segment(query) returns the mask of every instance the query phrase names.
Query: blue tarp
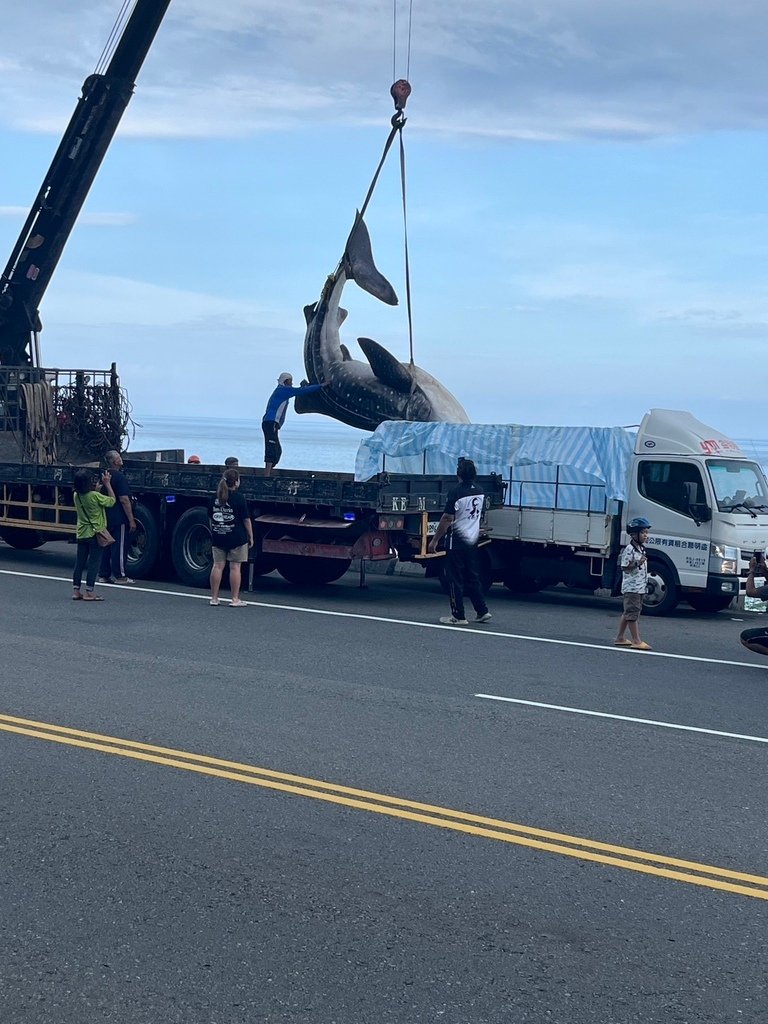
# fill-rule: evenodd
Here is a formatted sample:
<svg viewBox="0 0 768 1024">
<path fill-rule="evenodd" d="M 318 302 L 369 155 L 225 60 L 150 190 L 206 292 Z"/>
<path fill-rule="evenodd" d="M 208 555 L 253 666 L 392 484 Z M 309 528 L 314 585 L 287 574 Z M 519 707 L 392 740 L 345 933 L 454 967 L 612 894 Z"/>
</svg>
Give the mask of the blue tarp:
<svg viewBox="0 0 768 1024">
<path fill-rule="evenodd" d="M 635 434 L 620 427 L 557 427 L 509 425 L 429 423 L 389 421 L 380 425 L 372 435 L 361 442 L 357 454 L 355 472 L 356 479 L 365 480 L 384 470 L 394 473 L 454 474 L 459 456 L 472 458 L 480 475 L 498 473 L 511 482 L 506 499 L 508 503 L 541 507 L 602 508 L 607 500 L 624 500 L 626 496 L 627 473 L 634 446 Z"/>
</svg>

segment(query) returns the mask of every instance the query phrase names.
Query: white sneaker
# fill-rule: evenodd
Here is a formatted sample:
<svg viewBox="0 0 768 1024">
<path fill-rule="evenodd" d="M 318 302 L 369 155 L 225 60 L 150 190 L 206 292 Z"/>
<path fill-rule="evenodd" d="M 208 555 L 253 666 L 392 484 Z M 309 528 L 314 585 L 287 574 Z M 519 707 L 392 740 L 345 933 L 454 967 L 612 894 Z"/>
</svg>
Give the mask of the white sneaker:
<svg viewBox="0 0 768 1024">
<path fill-rule="evenodd" d="M 441 617 L 439 620 L 441 624 L 452 625 L 468 625 L 469 623 L 467 619 L 459 619 L 452 616 L 445 617 Z"/>
<path fill-rule="evenodd" d="M 480 615 L 477 615 L 474 621 L 478 623 L 486 623 L 490 621 L 492 617 L 491 612 L 487 612 Z"/>
</svg>

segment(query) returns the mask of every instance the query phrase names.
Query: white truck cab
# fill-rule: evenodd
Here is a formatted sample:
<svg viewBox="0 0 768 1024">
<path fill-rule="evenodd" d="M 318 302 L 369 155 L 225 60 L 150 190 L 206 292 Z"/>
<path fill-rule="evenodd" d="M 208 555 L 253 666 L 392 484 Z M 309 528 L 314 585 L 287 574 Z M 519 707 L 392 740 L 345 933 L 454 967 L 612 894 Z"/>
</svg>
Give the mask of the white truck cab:
<svg viewBox="0 0 768 1024">
<path fill-rule="evenodd" d="M 669 611 L 683 595 L 693 607 L 706 612 L 724 608 L 743 591 L 745 570 L 754 551 L 768 546 L 768 485 L 761 467 L 747 458 L 734 441 L 682 411 L 653 409 L 645 415 L 638 431 L 629 475 L 622 527 L 634 516 L 644 516 L 653 524 L 647 546 L 651 573 L 648 600 L 649 610 Z"/>
</svg>

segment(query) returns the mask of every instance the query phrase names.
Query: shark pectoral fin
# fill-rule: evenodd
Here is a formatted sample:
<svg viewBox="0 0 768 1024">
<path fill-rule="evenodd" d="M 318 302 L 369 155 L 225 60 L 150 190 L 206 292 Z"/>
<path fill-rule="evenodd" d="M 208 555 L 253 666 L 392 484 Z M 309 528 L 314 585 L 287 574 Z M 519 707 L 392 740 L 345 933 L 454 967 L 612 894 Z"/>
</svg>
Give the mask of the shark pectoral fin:
<svg viewBox="0 0 768 1024">
<path fill-rule="evenodd" d="M 408 369 L 381 345 L 369 338 L 358 338 L 358 342 L 368 361 L 374 374 L 379 381 L 397 391 L 405 393 L 410 393 L 412 386 L 412 378 Z"/>
<path fill-rule="evenodd" d="M 338 307 L 338 325 L 341 326 L 348 317 L 348 311 L 342 307 Z"/>
<path fill-rule="evenodd" d="M 346 345 L 341 342 L 339 346 L 342 354 L 343 361 L 351 361 L 352 357 Z"/>
<path fill-rule="evenodd" d="M 379 272 L 374 263 L 369 233 L 363 220 L 358 213 L 352 230 L 347 241 L 344 258 L 348 271 L 348 275 L 362 288 L 380 300 L 391 305 L 398 305 L 398 299 L 393 287 L 383 275 Z"/>
</svg>

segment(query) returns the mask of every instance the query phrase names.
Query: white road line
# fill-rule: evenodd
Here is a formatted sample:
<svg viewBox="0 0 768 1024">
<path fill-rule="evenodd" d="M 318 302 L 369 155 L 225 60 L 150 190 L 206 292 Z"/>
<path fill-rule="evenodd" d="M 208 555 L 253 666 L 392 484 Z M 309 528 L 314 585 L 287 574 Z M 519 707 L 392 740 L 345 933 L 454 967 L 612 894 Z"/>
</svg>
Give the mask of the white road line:
<svg viewBox="0 0 768 1024">
<path fill-rule="evenodd" d="M 741 734 L 654 720 L 639 718 L 539 702 L 487 694 L 477 693 L 475 697 L 483 699 L 510 703 L 586 716 L 602 718 L 675 730 L 691 732 L 727 738 L 739 739 L 757 743 L 768 743 L 768 737 L 763 737 L 746 734 Z"/>
<path fill-rule="evenodd" d="M 670 653 L 658 651 L 632 651 L 628 648 L 616 647 L 612 644 L 589 643 L 491 630 L 482 624 L 473 628 L 344 611 L 337 611 L 253 600 L 251 591 L 242 596 L 250 606 L 304 613 L 431 629 L 467 633 L 474 637 L 482 636 L 516 640 L 573 648 L 581 648 L 601 651 L 627 658 L 650 657 L 725 666 L 733 666 L 768 671 L 768 663 L 764 664 Z M 108 584 L 103 586 L 110 590 L 122 590 L 177 597 L 209 602 L 209 593 L 193 593 L 147 587 L 136 585 Z M 0 575 L 13 576 L 67 583 L 71 584 L 71 577 L 62 577 L 8 570 L 0 570 Z"/>
</svg>

